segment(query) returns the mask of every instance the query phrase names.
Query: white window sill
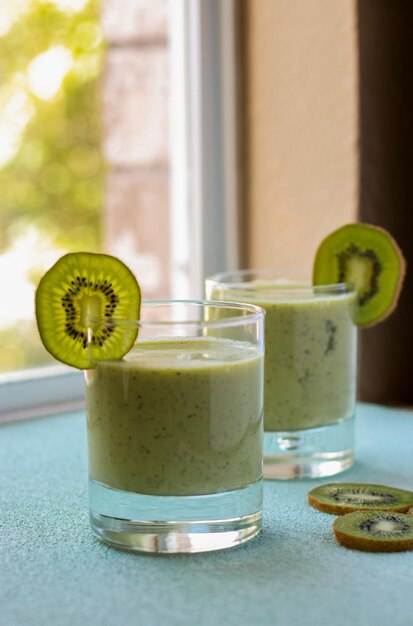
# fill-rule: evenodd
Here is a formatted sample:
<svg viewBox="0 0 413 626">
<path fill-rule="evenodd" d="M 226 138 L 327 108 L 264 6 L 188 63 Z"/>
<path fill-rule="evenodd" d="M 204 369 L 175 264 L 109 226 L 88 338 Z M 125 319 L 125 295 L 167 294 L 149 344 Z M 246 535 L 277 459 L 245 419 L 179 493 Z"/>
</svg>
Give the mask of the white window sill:
<svg viewBox="0 0 413 626">
<path fill-rule="evenodd" d="M 53 366 L 0 375 L 0 423 L 43 416 L 82 409 L 84 408 L 84 381 L 82 372 L 65 366 Z"/>
</svg>

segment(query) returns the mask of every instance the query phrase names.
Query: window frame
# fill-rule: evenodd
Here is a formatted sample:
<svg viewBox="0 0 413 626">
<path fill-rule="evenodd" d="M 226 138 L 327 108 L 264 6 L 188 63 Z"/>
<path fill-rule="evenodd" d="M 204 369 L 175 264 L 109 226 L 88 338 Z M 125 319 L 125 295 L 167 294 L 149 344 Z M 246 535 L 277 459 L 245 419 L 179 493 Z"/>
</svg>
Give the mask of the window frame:
<svg viewBox="0 0 413 626">
<path fill-rule="evenodd" d="M 63 365 L 56 365 L 7 373 L 0 376 L 0 422 L 12 421 L 58 413 L 78 410 L 84 408 L 84 384 L 82 372 Z"/>
<path fill-rule="evenodd" d="M 171 87 L 170 106 L 171 122 L 170 126 L 171 194 L 170 199 L 171 297 L 176 298 L 202 298 L 204 278 L 212 273 L 238 268 L 240 252 L 240 222 L 238 206 L 238 173 L 236 55 L 236 0 L 209 0 L 205 2 L 170 0 L 170 81 Z M 84 384 L 82 372 L 65 366 L 58 365 L 0 374 L 0 422 L 12 421 L 84 409 Z"/>
<path fill-rule="evenodd" d="M 238 269 L 240 260 L 241 240 L 238 175 L 239 167 L 238 159 L 239 149 L 238 136 L 239 118 L 237 102 L 237 29 L 238 17 L 236 0 L 209 0 L 205 2 L 185 2 L 171 0 L 171 120 L 171 212 L 170 217 L 171 271 L 172 297 L 204 297 L 204 277 L 220 271 Z"/>
</svg>

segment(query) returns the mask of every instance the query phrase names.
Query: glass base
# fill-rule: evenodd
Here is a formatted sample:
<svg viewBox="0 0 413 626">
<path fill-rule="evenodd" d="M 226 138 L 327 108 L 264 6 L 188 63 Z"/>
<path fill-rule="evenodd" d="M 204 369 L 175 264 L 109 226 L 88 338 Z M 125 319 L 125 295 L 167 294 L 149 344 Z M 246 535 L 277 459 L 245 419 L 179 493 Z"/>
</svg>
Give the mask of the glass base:
<svg viewBox="0 0 413 626">
<path fill-rule="evenodd" d="M 191 496 L 152 496 L 120 491 L 91 480 L 89 485 L 90 523 L 93 531 L 98 538 L 111 545 L 122 549 L 155 553 L 191 553 L 218 550 L 240 545 L 256 536 L 261 528 L 263 490 L 262 479 L 242 489 L 214 494 Z"/>
<path fill-rule="evenodd" d="M 354 417 L 339 421 L 334 424 L 319 428 L 288 432 L 265 432 L 264 437 L 264 457 L 263 474 L 265 479 L 278 479 L 283 480 L 305 478 L 320 478 L 334 475 L 349 469 L 353 463 L 354 435 Z"/>
</svg>

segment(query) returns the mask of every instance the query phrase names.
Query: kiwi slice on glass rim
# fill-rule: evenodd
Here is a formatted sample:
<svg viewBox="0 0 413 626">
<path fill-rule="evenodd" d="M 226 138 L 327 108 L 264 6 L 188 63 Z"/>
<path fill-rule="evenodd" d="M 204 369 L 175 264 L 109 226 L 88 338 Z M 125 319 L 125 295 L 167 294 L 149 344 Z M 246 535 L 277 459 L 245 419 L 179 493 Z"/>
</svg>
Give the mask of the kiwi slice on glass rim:
<svg viewBox="0 0 413 626">
<path fill-rule="evenodd" d="M 49 353 L 61 362 L 80 369 L 89 369 L 95 366 L 97 360 L 108 359 L 120 359 L 134 344 L 138 330 L 137 324 L 118 324 L 116 320 L 135 320 L 139 318 L 141 297 L 139 285 L 129 268 L 120 260 L 110 255 L 84 252 L 66 254 L 51 267 L 41 279 L 36 291 L 36 319 L 41 340 Z"/>
<path fill-rule="evenodd" d="M 308 503 L 314 508 L 321 511 L 338 515 L 342 515 L 357 510 L 377 510 L 399 512 L 406 512 L 409 508 L 413 506 L 413 492 L 393 487 L 374 484 L 350 483 L 329 483 L 314 488 L 308 494 Z"/>
<path fill-rule="evenodd" d="M 371 510 L 373 511 L 356 511 L 337 518 L 333 524 L 334 533 L 339 543 L 346 547 L 364 551 L 379 552 L 393 552 L 413 550 L 413 517 L 402 513 Z"/>
<path fill-rule="evenodd" d="M 357 296 L 353 322 L 362 327 L 373 326 L 388 317 L 395 308 L 401 291 L 406 265 L 402 252 L 391 235 L 383 228 L 366 224 L 357 223 L 346 225 L 336 230 L 324 239 L 317 250 L 313 270 L 313 285 L 323 285 L 345 283 L 354 285 Z"/>
</svg>

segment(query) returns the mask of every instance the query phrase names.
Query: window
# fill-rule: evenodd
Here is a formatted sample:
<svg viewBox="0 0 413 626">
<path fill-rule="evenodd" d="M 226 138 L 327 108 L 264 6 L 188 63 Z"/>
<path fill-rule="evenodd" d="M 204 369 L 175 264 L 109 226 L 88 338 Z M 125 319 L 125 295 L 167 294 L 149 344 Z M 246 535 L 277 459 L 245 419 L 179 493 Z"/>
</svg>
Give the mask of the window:
<svg viewBox="0 0 413 626">
<path fill-rule="evenodd" d="M 34 322 L 34 288 L 42 272 L 66 251 L 77 249 L 98 249 L 101 245 L 101 232 L 104 165 L 101 150 L 101 126 L 98 97 L 98 84 L 103 58 L 103 40 L 98 15 L 98 3 L 94 0 L 55 0 L 51 1 L 20 0 L 0 5 L 0 60 L 3 79 L 0 92 L 0 290 L 3 295 L 0 310 L 0 373 L 54 363 L 39 342 Z"/>
<path fill-rule="evenodd" d="M 31 104 L 38 134 L 30 140 L 31 121 L 22 125 L 12 156 L 0 174 L 18 176 L 17 159 L 30 164 L 33 187 L 40 181 L 47 193 L 48 210 L 38 219 L 38 203 L 33 200 L 27 229 L 19 213 L 0 206 L 2 219 L 8 215 L 10 240 L 1 250 L 0 262 L 11 266 L 12 253 L 21 260 L 29 250 L 35 251 L 38 264 L 31 257 L 24 266 L 25 286 L 15 290 L 22 299 L 20 314 L 10 313 L 10 338 L 0 337 L 1 350 L 8 359 L 0 376 L 0 411 L 25 415 L 31 411 L 44 412 L 44 405 L 52 400 L 67 408 L 83 396 L 81 374 L 56 365 L 40 345 L 32 318 L 24 319 L 32 309 L 34 286 L 43 270 L 66 250 L 100 249 L 121 257 L 137 275 L 145 298 L 202 296 L 202 278 L 208 273 L 237 265 L 238 243 L 235 137 L 234 6 L 232 2 L 191 3 L 178 0 L 102 0 L 100 8 L 96 0 L 27 0 L 7 16 L 10 25 L 0 37 L 0 46 L 18 47 L 14 37 L 28 43 L 28 52 L 21 59 L 19 73 L 27 78 L 30 66 L 45 99 L 31 92 L 26 96 Z M 59 160 L 38 148 L 44 130 L 51 150 L 58 150 Z M 17 332 L 21 332 L 21 346 L 27 347 L 26 361 L 18 352 Z M 16 285 L 16 269 L 0 275 Z M 35 45 L 28 35 L 34 24 L 40 34 Z M 12 56 L 3 55 L 9 64 L 7 75 L 12 77 Z M 51 88 L 52 66 L 60 68 Z M 70 202 L 76 187 L 79 206 Z M 39 168 L 47 166 L 47 174 L 39 175 Z M 81 139 L 77 124 L 87 134 Z M 52 384 L 56 397 L 49 397 Z M 57 235 L 57 223 L 64 225 Z M 39 370 L 29 368 L 50 365 Z"/>
</svg>

